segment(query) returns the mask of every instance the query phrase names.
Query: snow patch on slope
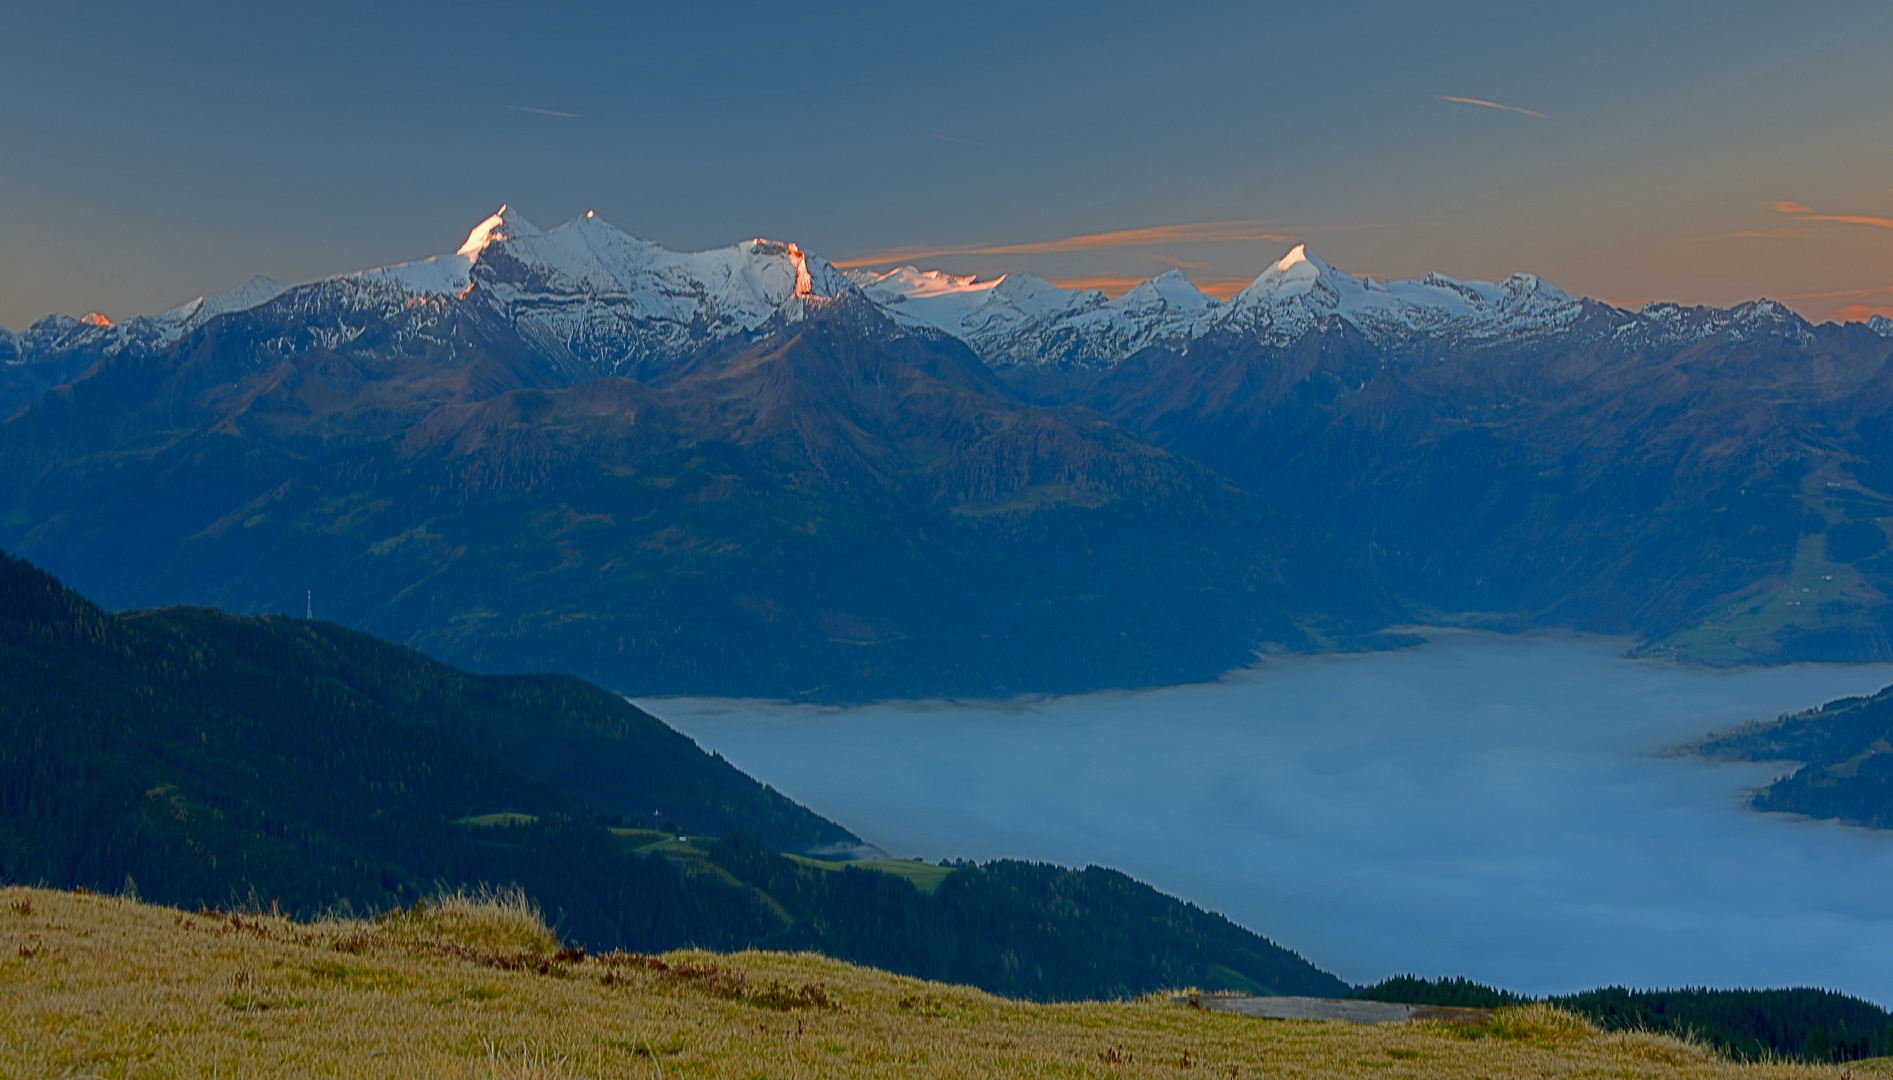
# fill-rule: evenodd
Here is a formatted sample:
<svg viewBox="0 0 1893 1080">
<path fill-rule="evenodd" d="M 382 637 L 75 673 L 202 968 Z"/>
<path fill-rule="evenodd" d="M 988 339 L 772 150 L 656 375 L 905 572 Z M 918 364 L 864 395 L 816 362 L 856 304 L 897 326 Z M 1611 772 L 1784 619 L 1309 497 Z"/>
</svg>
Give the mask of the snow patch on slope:
<svg viewBox="0 0 1893 1080">
<path fill-rule="evenodd" d="M 231 292 L 202 296 L 153 318 L 176 324 L 180 334 L 201 325 L 218 316 L 252 309 L 270 301 L 288 290 L 289 286 L 266 276 L 256 275 Z"/>
<path fill-rule="evenodd" d="M 1686 306 L 1665 302 L 1652 303 L 1641 309 L 1634 320 L 1616 330 L 1617 338 L 1632 344 L 1651 346 L 1676 346 L 1720 335 L 1737 342 L 1776 333 L 1796 345 L 1805 345 L 1813 339 L 1812 327 L 1796 313 L 1776 301 L 1763 299 L 1741 303 L 1729 308 Z"/>
<path fill-rule="evenodd" d="M 1114 363 L 1155 341 L 1186 336 L 1218 302 L 1198 290 L 1178 271 L 1141 284 L 1115 301 L 1096 290 L 1066 290 L 1030 274 L 1010 274 L 986 282 L 907 266 L 879 275 L 857 273 L 854 278 L 866 294 L 902 325 L 931 327 L 963 340 L 992 366 L 1071 363 L 1091 365 Z"/>
</svg>

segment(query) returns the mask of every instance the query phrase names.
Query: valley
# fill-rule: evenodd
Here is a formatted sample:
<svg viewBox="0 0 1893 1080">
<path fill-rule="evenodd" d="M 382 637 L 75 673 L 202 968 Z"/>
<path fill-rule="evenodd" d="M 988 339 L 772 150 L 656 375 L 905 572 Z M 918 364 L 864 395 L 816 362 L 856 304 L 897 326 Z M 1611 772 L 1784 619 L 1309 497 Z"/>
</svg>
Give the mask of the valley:
<svg viewBox="0 0 1893 1080">
<path fill-rule="evenodd" d="M 9 4 L 0 112 L 0 1080 L 268 1077 L 763 1080 L 863 1077 L 1850 1080 L 1893 1075 L 1893 167 L 1893 5 L 1831 0 L 1810 17 L 1704 3 L 996 4 L 240 4 Z"/>
<path fill-rule="evenodd" d="M 1804 818 L 1821 796 L 1840 806 L 1884 792 L 1874 740 L 1886 737 L 1883 700 L 1858 724 L 1812 725 L 1779 749 L 1712 763 L 1681 749 L 1715 733 L 1843 695 L 1873 694 L 1893 681 L 1893 665 L 1786 665 L 1718 669 L 1623 657 L 1623 639 L 1425 629 L 1426 645 L 1396 652 L 1275 658 L 1218 682 L 1148 691 L 990 702 L 896 702 L 838 710 L 754 701 L 639 699 L 642 707 L 895 855 L 1106 864 L 1296 945 L 1311 961 L 1357 985 L 1403 971 L 1459 975 L 1536 996 L 1607 986 L 1821 986 L 1882 1003 L 1893 999 L 1893 928 L 1877 898 L 1893 885 L 1893 833 Z M 1771 793 L 1750 806 L 1751 795 L 1791 769 L 1781 758 L 1833 763 Z M 1859 788 L 1824 786 L 1861 754 Z"/>
<path fill-rule="evenodd" d="M 1892 323 L 1811 326 L 1776 303 L 1623 311 L 1519 274 L 1500 283 L 1354 278 L 1298 246 L 1226 302 L 1169 273 L 1115 299 L 1030 279 L 841 271 L 790 243 L 673 253 L 587 215 L 547 232 L 503 209 L 453 254 L 290 287 L 267 281 L 123 324 L 52 318 L 6 340 L 10 416 L 0 426 L 0 538 L 118 608 L 196 603 L 111 616 L 9 564 L 20 588 L 91 642 L 63 660 L 20 652 L 35 680 L 120 672 L 62 693 L 99 702 L 164 687 L 151 775 L 72 743 L 101 833 L 36 810 L 5 872 L 95 887 L 118 875 L 177 903 L 240 887 L 300 906 L 405 904 L 426 880 L 518 880 L 559 908 L 560 930 L 596 948 L 798 947 L 1028 998 L 1066 998 L 1206 982 L 1250 992 L 1346 992 L 1342 979 L 1242 927 L 1280 926 L 1349 978 L 1446 967 L 1536 994 L 1632 978 L 1815 980 L 1884 999 L 1880 955 L 1840 944 L 1883 937 L 1876 915 L 1803 888 L 1809 861 L 1874 886 L 1888 866 L 1882 840 L 1733 814 L 1763 765 L 1692 772 L 1657 752 L 1706 731 L 1885 684 L 1893 567 L 1887 541 Z M 1854 792 L 1865 760 L 1846 734 L 1800 778 L 1767 786 L 1754 805 L 1879 824 L 1878 812 L 1821 803 L 1825 775 Z M 332 806 L 270 800 L 247 775 L 262 763 L 348 778 Z M 355 774 L 328 700 L 375 717 L 406 750 Z M 261 718 L 265 686 L 311 697 L 298 750 Z M 235 724 L 215 754 L 184 753 L 169 728 L 196 714 Z M 833 816 L 821 817 L 677 737 L 660 716 Z M 11 763 L 22 807 L 65 782 L 22 756 Z M 1777 944 L 1704 960 L 1762 918 Z M 1405 625 L 1418 615 L 1524 633 L 1510 639 Z M 27 680 L 19 716 L 55 726 L 44 685 Z M 1234 916 L 1237 924 L 1098 866 L 1118 866 Z M 409 794 L 398 827 L 368 811 L 388 784 Z M 426 761 L 485 778 L 449 798 Z M 183 652 L 186 674 L 134 659 Z M 169 792 L 172 821 L 131 791 Z"/>
</svg>

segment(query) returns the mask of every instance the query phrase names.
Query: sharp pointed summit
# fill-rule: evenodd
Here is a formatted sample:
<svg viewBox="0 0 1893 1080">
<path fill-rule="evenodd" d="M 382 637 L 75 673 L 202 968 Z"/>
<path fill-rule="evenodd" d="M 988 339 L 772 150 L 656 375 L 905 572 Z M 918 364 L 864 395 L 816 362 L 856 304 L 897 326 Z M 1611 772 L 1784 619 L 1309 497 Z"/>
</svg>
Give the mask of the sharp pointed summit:
<svg viewBox="0 0 1893 1080">
<path fill-rule="evenodd" d="M 1308 296 L 1317 304 L 1330 309 L 1337 306 L 1345 293 L 1365 287 L 1363 282 L 1336 270 L 1302 244 L 1297 244 L 1286 255 L 1266 269 L 1246 288 L 1232 300 L 1232 305 L 1239 307 L 1259 303 L 1277 303 L 1290 298 Z"/>
<path fill-rule="evenodd" d="M 476 255 L 491 242 L 519 238 L 524 236 L 539 235 L 541 231 L 516 210 L 512 210 L 509 205 L 502 205 L 497 212 L 484 220 L 471 231 L 467 240 L 455 254 L 471 256 Z M 586 218 L 593 216 L 588 212 Z"/>
</svg>

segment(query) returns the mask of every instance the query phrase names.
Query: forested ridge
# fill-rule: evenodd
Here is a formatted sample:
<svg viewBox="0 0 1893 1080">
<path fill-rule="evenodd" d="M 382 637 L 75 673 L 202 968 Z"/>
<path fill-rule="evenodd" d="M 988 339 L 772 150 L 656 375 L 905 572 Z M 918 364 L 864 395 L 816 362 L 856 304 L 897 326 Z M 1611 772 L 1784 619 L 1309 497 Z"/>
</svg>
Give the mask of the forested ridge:
<svg viewBox="0 0 1893 1080">
<path fill-rule="evenodd" d="M 1893 1013 L 1870 1002 L 1821 989 L 1722 990 L 1703 988 L 1644 990 L 1610 987 L 1542 999 L 1581 1014 L 1607 1030 L 1644 1030 L 1696 1038 L 1742 1061 L 1777 1057 L 1819 1062 L 1850 1061 L 1893 1054 Z M 1484 1008 L 1525 1003 L 1531 998 L 1457 977 L 1432 980 L 1404 974 L 1358 991 L 1355 996 L 1369 1000 Z"/>
<path fill-rule="evenodd" d="M 441 887 L 518 884 L 544 909 L 566 941 L 592 948 L 656 951 L 679 947 L 809 949 L 877 966 L 1040 1000 L 1113 997 L 1184 983 L 1257 992 L 1342 993 L 1346 985 L 1258 935 L 1111 871 L 1005 862 L 956 866 L 932 893 L 890 874 L 796 862 L 779 854 L 857 838 L 760 784 L 617 696 L 568 676 L 475 676 L 334 624 L 188 608 L 109 614 L 24 561 L 0 554 L 0 881 L 118 891 L 173 905 L 371 912 L 407 905 Z"/>
<path fill-rule="evenodd" d="M 1893 686 L 1871 696 L 1836 699 L 1817 708 L 1703 740 L 1697 749 L 1709 757 L 1759 761 L 1796 761 L 1802 767 L 1755 792 L 1750 802 L 1756 809 L 1800 814 L 1875 828 L 1893 828 Z"/>
</svg>

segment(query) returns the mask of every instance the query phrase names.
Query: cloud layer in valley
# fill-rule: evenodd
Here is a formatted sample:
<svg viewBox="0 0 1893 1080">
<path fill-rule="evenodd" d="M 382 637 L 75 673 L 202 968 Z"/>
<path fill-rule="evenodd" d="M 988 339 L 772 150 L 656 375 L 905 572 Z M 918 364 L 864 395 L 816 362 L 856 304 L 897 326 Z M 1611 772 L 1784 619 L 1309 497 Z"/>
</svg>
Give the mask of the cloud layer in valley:
<svg viewBox="0 0 1893 1080">
<path fill-rule="evenodd" d="M 901 856 L 1033 859 L 1113 866 L 1231 917 L 1356 983 L 1395 974 L 1464 975 L 1531 993 L 1604 985 L 1827 986 L 1893 1005 L 1893 917 L 1881 899 L 1893 891 L 1893 834 L 1748 811 L 1743 793 L 1781 771 L 1775 766 L 1714 764 L 1661 751 L 1707 732 L 1893 683 L 1893 667 L 1810 666 L 1718 671 L 1620 659 L 1621 641 L 1443 632 L 1427 647 L 1388 654 L 1277 659 L 1219 684 L 1004 705 L 886 704 L 838 712 L 745 702 L 657 701 L 647 707 L 783 791 Z"/>
</svg>

